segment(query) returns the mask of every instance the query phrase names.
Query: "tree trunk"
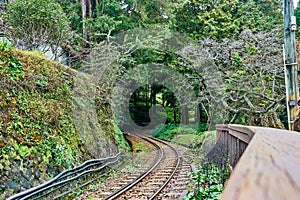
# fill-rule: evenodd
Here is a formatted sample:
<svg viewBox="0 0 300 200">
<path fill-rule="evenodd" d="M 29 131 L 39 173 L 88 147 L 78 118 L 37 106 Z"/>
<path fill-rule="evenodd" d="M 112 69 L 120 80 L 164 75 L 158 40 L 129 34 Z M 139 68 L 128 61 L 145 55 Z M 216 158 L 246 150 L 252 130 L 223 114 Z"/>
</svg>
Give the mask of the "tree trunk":
<svg viewBox="0 0 300 200">
<path fill-rule="evenodd" d="M 188 125 L 189 121 L 189 118 L 187 105 L 183 105 L 182 108 L 181 122 L 185 125 Z"/>
<path fill-rule="evenodd" d="M 195 109 L 195 117 L 194 115 L 195 124 L 200 124 L 201 122 L 201 112 L 199 104 L 196 104 Z"/>
<path fill-rule="evenodd" d="M 86 21 L 87 7 L 86 0 L 81 0 L 82 12 L 83 29 L 83 37 L 86 41 L 87 39 L 87 34 L 86 25 Z"/>
<path fill-rule="evenodd" d="M 153 85 L 152 84 L 151 91 L 151 98 L 150 96 L 151 101 L 151 105 L 156 105 L 156 91 Z"/>
<path fill-rule="evenodd" d="M 146 106 L 149 107 L 150 106 L 149 103 L 149 86 L 147 83 L 146 88 Z"/>
<path fill-rule="evenodd" d="M 176 114 L 177 116 L 176 107 L 177 106 L 173 105 L 173 110 L 174 116 L 173 114 L 174 119 L 174 123 L 177 124 L 177 119 Z"/>
<path fill-rule="evenodd" d="M 92 18 L 92 5 L 91 0 L 87 0 L 89 11 L 89 17 Z"/>
</svg>

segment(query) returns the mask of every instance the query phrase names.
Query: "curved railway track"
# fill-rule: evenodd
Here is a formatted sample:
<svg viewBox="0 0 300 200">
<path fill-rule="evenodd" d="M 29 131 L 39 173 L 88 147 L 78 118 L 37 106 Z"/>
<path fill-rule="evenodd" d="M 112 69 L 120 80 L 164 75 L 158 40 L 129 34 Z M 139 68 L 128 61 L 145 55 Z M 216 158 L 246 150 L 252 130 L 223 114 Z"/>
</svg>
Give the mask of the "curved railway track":
<svg viewBox="0 0 300 200">
<path fill-rule="evenodd" d="M 141 138 L 155 147 L 156 156 L 153 160 L 152 164 L 146 168 L 142 168 L 136 173 L 126 177 L 116 183 L 114 187 L 110 187 L 107 191 L 100 190 L 92 194 L 88 199 L 107 199 L 105 200 L 119 199 L 177 199 L 184 195 L 185 191 L 186 191 L 189 178 L 187 174 L 191 171 L 191 166 L 182 159 L 179 152 L 172 146 L 168 143 L 145 135 L 135 135 Z"/>
<path fill-rule="evenodd" d="M 130 173 L 127 168 L 132 166 L 120 161 L 120 153 L 113 157 L 89 160 L 74 168 L 62 172 L 52 179 L 42 184 L 12 196 L 8 199 L 71 199 L 73 195 L 67 195 L 81 188 L 102 177 L 107 177 L 108 173 L 113 172 L 110 170 L 119 168 L 120 172 L 125 172 L 117 178 L 111 178 L 106 179 L 112 183 L 106 188 L 99 189 L 95 192 L 89 192 L 77 198 L 77 200 L 86 199 L 108 199 L 106 200 L 116 199 L 177 199 L 184 194 L 188 186 L 188 173 L 191 172 L 191 166 L 184 158 L 187 156 L 181 156 L 179 152 L 173 146 L 166 142 L 151 137 L 147 135 L 139 135 L 137 134 L 133 136 L 136 142 L 143 142 L 148 148 L 150 152 L 146 151 L 142 154 L 135 154 L 134 158 L 126 160 L 132 163 L 131 164 L 140 166 L 134 173 Z"/>
</svg>

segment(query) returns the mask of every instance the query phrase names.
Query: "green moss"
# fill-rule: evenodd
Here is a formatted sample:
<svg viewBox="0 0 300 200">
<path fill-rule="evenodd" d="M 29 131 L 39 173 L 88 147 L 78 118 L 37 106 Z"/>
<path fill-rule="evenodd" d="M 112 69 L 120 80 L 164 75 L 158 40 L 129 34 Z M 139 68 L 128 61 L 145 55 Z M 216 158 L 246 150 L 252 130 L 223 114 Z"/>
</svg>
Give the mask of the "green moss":
<svg viewBox="0 0 300 200">
<path fill-rule="evenodd" d="M 1 153 L 0 158 L 0 165 L 1 171 L 0 182 L 4 184 L 6 180 L 14 180 L 23 174 L 21 170 L 14 171 L 7 168 L 17 161 L 21 161 L 22 165 L 32 172 L 43 168 L 44 174 L 40 176 L 38 182 L 43 182 L 62 170 L 75 166 L 91 157 L 83 143 L 74 125 L 72 113 L 72 95 L 75 75 L 76 71 L 55 62 L 49 60 L 38 52 L 22 51 L 16 50 L 4 44 L 0 43 L 0 76 L 1 80 L 0 89 L 0 149 Z M 107 106 L 99 112 L 99 120 L 108 138 L 112 138 L 122 149 L 128 149 L 129 147 L 124 138 L 122 133 L 114 123 L 111 117 L 111 112 Z M 47 169 L 53 169 L 50 173 L 46 173 Z M 0 195 L 4 193 L 0 188 Z M 9 169 L 5 171 L 1 169 Z"/>
<path fill-rule="evenodd" d="M 120 149 L 128 151 L 130 150 L 130 146 L 127 141 L 126 141 L 124 136 L 122 132 L 116 124 L 114 121 L 113 126 L 114 124 L 115 134 L 114 133 L 115 140 Z"/>
<path fill-rule="evenodd" d="M 3 83 L 0 87 L 0 117 L 2 122 L 0 127 L 1 133 L 1 142 L 5 150 L 5 154 L 10 157 L 1 156 L 0 160 L 0 164 L 6 166 L 15 159 L 21 159 L 25 161 L 24 166 L 29 162 L 35 163 L 37 167 L 48 168 L 45 166 L 50 165 L 61 170 L 73 166 L 78 163 L 89 157 L 79 150 L 80 142 L 70 115 L 71 107 L 71 97 L 73 81 L 72 76 L 76 72 L 57 63 L 50 61 L 38 52 L 32 52 L 15 50 L 7 47 L 4 51 L 0 52 L 1 64 L 0 76 Z M 15 70 L 9 70 L 15 65 L 19 71 Z"/>
</svg>

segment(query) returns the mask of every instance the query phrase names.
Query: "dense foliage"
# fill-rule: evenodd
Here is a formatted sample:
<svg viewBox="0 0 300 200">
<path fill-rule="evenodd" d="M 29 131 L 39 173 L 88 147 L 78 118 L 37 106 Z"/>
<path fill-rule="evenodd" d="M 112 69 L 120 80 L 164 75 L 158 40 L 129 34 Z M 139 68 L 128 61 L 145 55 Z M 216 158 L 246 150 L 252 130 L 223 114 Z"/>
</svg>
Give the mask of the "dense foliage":
<svg viewBox="0 0 300 200">
<path fill-rule="evenodd" d="M 229 178 L 230 173 L 229 168 L 222 169 L 219 167 L 211 163 L 206 163 L 196 169 L 196 172 L 191 174 L 192 178 L 196 181 L 194 183 L 195 185 L 195 189 L 186 196 L 185 195 L 184 200 L 193 200 L 191 199 L 200 200 L 205 199 L 214 200 L 218 200 L 224 188 L 225 181 Z"/>
<path fill-rule="evenodd" d="M 13 1 L 7 4 L 6 5 L 6 12 L 4 12 L 3 17 L 6 26 L 6 34 L 9 38 L 11 40 L 16 43 L 19 48 L 30 49 L 38 49 L 44 52 L 51 50 L 56 53 L 58 47 L 62 46 L 70 39 L 71 35 L 71 31 L 68 20 L 65 14 L 59 4 L 54 0 L 23 0 L 21 1 Z"/>
<path fill-rule="evenodd" d="M 201 39 L 197 48 L 189 49 L 186 56 L 193 59 L 187 59 L 173 52 L 169 52 L 150 45 L 145 49 L 135 48 L 133 43 L 130 51 L 119 58 L 121 68 L 118 73 L 123 73 L 134 68 L 140 64 L 155 63 L 163 64 L 184 75 L 189 82 L 194 88 L 195 92 L 199 99 L 200 117 L 204 124 L 208 119 L 207 124 L 222 123 L 219 119 L 223 119 L 225 123 L 236 123 L 277 127 L 282 127 L 286 120 L 284 116 L 283 87 L 284 75 L 281 66 L 281 31 L 278 25 L 282 24 L 281 3 L 277 1 L 210 1 L 195 0 L 187 2 L 183 1 L 142 2 L 138 1 L 134 3 L 130 1 L 104 1 L 98 4 L 92 1 L 91 6 L 86 2 L 86 14 L 82 24 L 72 22 L 74 30 L 89 42 L 89 46 L 104 40 L 113 40 L 113 36 L 133 28 L 160 28 L 164 30 L 172 29 L 188 34 L 191 38 Z M 132 117 L 136 119 L 144 115 L 147 122 L 147 110 L 154 104 L 162 104 L 158 101 L 153 101 L 152 97 L 157 97 L 161 94 L 167 99 L 174 99 L 168 108 L 165 104 L 168 122 L 179 122 L 182 117 L 188 115 L 177 116 L 183 108 L 175 98 L 172 92 L 164 91 L 154 85 L 139 89 L 131 103 Z M 205 57 L 214 62 L 214 69 L 204 68 L 198 63 L 196 55 L 203 54 L 203 48 L 206 53 Z M 69 3 L 60 1 L 70 20 L 74 20 L 72 9 L 79 9 L 78 2 Z M 223 81 L 212 86 L 208 84 L 216 70 L 219 77 Z M 220 109 L 225 110 L 223 114 L 214 115 Z M 145 103 L 141 106 L 136 104 L 136 100 Z M 120 77 L 119 75 L 107 81 L 113 81 Z M 248 79 L 250 73 L 253 79 Z M 175 5 L 170 8 L 166 5 Z M 213 91 L 218 91 L 216 96 Z M 145 43 L 150 43 L 151 39 Z"/>
<path fill-rule="evenodd" d="M 270 0 L 256 1 L 251 0 L 249 1 L 229 0 L 221 1 L 191 0 L 193 1 L 188 1 L 176 11 L 176 22 L 175 24 L 176 30 L 186 33 L 192 37 L 198 39 L 202 39 L 209 36 L 215 39 L 219 39 L 231 37 L 246 29 L 250 29 L 256 31 L 270 30 L 282 22 L 282 18 L 280 8 L 280 1 L 268 1 Z"/>
</svg>

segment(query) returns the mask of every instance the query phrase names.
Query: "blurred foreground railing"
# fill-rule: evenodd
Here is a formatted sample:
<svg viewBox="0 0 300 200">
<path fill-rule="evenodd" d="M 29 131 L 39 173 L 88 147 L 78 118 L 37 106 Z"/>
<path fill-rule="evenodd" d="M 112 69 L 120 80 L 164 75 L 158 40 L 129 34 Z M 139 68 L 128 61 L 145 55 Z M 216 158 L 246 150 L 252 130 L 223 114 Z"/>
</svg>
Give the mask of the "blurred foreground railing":
<svg viewBox="0 0 300 200">
<path fill-rule="evenodd" d="M 273 199 L 300 199 L 300 133 L 291 131 L 260 127 L 255 127 L 235 125 L 217 125 L 217 142 L 225 147 L 225 149 L 228 153 L 230 163 L 234 168 L 223 193 L 220 199 L 252 199 Z"/>
</svg>

